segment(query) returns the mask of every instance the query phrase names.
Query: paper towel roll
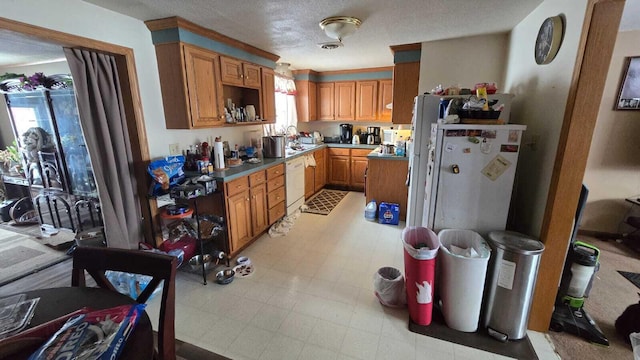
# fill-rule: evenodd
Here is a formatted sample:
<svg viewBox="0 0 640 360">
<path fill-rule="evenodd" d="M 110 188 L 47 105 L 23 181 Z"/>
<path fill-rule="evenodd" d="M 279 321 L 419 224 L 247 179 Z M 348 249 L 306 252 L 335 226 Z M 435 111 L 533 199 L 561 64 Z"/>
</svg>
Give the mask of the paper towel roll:
<svg viewBox="0 0 640 360">
<path fill-rule="evenodd" d="M 217 139 L 214 143 L 214 165 L 216 169 L 224 169 L 225 167 L 224 156 L 223 143 Z"/>
</svg>

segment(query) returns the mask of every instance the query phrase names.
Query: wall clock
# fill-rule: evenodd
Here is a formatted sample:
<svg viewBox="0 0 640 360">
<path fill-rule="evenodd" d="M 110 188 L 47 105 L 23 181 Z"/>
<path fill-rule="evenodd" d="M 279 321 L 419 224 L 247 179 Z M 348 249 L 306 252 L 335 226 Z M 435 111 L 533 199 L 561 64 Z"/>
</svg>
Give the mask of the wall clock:
<svg viewBox="0 0 640 360">
<path fill-rule="evenodd" d="M 561 45 L 564 31 L 564 23 L 561 16 L 555 16 L 545 19 L 540 28 L 536 40 L 534 52 L 535 60 L 537 64 L 549 64 L 555 57 Z"/>
</svg>

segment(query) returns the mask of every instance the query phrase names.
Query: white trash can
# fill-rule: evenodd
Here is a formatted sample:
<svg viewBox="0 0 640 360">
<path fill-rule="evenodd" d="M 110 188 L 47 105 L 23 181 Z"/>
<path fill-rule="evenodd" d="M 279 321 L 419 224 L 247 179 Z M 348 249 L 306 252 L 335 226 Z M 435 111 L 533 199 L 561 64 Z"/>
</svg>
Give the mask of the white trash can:
<svg viewBox="0 0 640 360">
<path fill-rule="evenodd" d="M 478 330 L 482 302 L 487 269 L 491 251 L 489 245 L 478 233 L 469 230 L 446 229 L 439 231 L 440 249 L 439 287 L 442 313 L 448 327 L 463 332 L 474 332 Z"/>
</svg>

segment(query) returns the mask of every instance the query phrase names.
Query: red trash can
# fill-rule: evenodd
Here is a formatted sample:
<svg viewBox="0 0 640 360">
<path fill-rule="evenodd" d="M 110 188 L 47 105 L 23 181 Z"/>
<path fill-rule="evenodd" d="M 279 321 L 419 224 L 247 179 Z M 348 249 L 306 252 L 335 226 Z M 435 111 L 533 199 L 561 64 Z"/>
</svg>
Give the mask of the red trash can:
<svg viewBox="0 0 640 360">
<path fill-rule="evenodd" d="M 430 325 L 432 318 L 432 313 L 435 284 L 434 285 L 436 258 L 440 244 L 438 237 L 432 230 L 422 227 L 406 227 L 402 233 L 402 238 L 404 249 L 404 257 L 407 299 L 410 317 L 413 322 L 419 325 Z"/>
</svg>

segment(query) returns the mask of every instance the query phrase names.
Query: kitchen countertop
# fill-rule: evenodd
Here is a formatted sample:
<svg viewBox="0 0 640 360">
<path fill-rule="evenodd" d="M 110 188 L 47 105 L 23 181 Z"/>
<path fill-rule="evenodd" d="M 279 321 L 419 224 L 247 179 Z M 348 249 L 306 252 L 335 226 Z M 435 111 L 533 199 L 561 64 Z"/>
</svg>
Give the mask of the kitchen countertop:
<svg viewBox="0 0 640 360">
<path fill-rule="evenodd" d="M 222 171 L 215 171 L 209 175 L 217 181 L 228 182 L 248 175 L 254 172 L 266 169 L 273 166 L 284 163 L 289 160 L 313 153 L 316 150 L 328 147 L 333 148 L 376 149 L 379 145 L 373 145 L 361 144 L 357 145 L 351 144 L 342 144 L 333 143 L 329 144 L 301 144 L 303 150 L 297 151 L 285 150 L 286 157 L 282 158 L 263 158 L 261 163 L 254 164 L 248 163 L 245 161 L 243 165 L 232 167 Z"/>
<path fill-rule="evenodd" d="M 366 157 L 369 159 L 393 160 L 396 161 L 408 161 L 409 158 L 404 156 L 389 155 L 381 154 L 379 150 L 381 150 L 377 147 Z"/>
</svg>

